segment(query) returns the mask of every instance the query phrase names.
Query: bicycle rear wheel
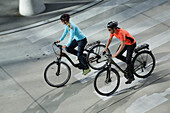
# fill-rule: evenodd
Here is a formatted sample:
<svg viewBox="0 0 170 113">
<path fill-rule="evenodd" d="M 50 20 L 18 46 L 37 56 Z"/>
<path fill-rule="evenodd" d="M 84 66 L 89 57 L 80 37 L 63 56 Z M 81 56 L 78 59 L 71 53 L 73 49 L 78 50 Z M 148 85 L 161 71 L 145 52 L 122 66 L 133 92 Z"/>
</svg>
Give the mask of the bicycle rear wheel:
<svg viewBox="0 0 170 113">
<path fill-rule="evenodd" d="M 108 96 L 112 94 L 118 89 L 120 82 L 120 77 L 118 73 L 115 69 L 112 68 L 110 72 L 108 69 L 109 68 L 104 68 L 106 69 L 101 70 L 97 75 L 95 78 L 94 83 L 94 87 L 97 93 L 99 93 L 99 94 L 104 96 Z"/>
<path fill-rule="evenodd" d="M 46 68 L 44 74 L 44 78 L 47 83 L 48 84 L 53 87 L 61 87 L 65 85 L 69 80 L 71 75 L 71 71 L 70 67 L 65 63 L 63 62 L 57 63 L 59 62 L 53 62 L 49 64 Z"/>
<path fill-rule="evenodd" d="M 152 53 L 153 52 L 149 51 L 143 50 L 145 51 L 142 51 L 136 54 L 136 55 L 133 60 L 134 69 L 134 73 L 137 77 L 141 78 L 145 78 L 149 76 L 150 76 L 153 71 L 155 67 L 155 58 Z"/>
<path fill-rule="evenodd" d="M 95 45 L 95 46 L 91 48 L 89 53 L 88 54 L 87 58 L 88 64 L 92 69 L 99 70 L 105 67 L 108 60 L 108 56 L 104 55 L 103 56 L 103 52 L 106 46 L 104 45 Z M 106 54 L 110 54 L 109 48 L 108 50 L 107 48 Z"/>
</svg>

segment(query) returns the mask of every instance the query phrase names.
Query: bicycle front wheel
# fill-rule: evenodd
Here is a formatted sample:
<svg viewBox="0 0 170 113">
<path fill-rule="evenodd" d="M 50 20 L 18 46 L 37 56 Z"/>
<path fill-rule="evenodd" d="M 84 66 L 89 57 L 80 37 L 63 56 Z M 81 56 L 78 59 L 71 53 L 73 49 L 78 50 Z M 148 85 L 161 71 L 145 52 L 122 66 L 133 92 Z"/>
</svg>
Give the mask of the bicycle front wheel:
<svg viewBox="0 0 170 113">
<path fill-rule="evenodd" d="M 105 67 L 108 60 L 108 56 L 107 55 L 103 55 L 103 52 L 106 46 L 104 45 L 95 45 L 95 46 L 91 48 L 89 53 L 88 54 L 87 58 L 88 64 L 92 69 L 99 70 Z M 110 54 L 109 48 L 108 50 L 107 48 L 106 54 Z"/>
<path fill-rule="evenodd" d="M 71 70 L 70 68 L 66 63 L 62 62 L 58 63 L 60 62 L 53 62 L 49 64 L 46 68 L 44 74 L 44 78 L 47 83 L 48 84 L 53 87 L 61 87 L 65 85 L 69 80 L 71 75 Z"/>
<path fill-rule="evenodd" d="M 155 67 L 155 58 L 152 53 L 151 51 L 140 51 L 142 52 L 137 53 L 133 60 L 134 69 L 134 73 L 137 77 L 141 78 L 145 78 L 149 76 L 150 76 L 153 71 Z"/>
<path fill-rule="evenodd" d="M 94 87 L 97 93 L 99 93 L 99 94 L 104 96 L 108 96 L 112 94 L 118 89 L 120 82 L 120 77 L 118 73 L 115 69 L 112 68 L 110 72 L 106 67 L 105 69 L 101 70 L 97 75 L 95 78 L 94 83 Z"/>
</svg>

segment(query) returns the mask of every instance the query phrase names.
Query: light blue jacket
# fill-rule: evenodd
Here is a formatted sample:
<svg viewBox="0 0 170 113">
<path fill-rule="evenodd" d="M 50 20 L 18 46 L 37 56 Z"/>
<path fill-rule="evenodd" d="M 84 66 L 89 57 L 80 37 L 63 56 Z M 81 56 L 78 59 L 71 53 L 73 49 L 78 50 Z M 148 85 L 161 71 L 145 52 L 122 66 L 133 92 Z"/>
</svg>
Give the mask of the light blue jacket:
<svg viewBox="0 0 170 113">
<path fill-rule="evenodd" d="M 71 26 L 70 31 L 68 30 L 69 26 L 67 25 L 66 24 L 65 30 L 60 40 L 60 41 L 64 40 L 64 39 L 69 31 L 70 35 L 70 37 L 68 43 L 67 42 L 66 46 L 69 47 L 73 39 L 73 38 L 77 41 L 79 41 L 85 38 L 86 38 L 84 34 L 82 32 L 78 27 L 77 25 L 76 25 L 72 22 L 70 22 Z"/>
</svg>

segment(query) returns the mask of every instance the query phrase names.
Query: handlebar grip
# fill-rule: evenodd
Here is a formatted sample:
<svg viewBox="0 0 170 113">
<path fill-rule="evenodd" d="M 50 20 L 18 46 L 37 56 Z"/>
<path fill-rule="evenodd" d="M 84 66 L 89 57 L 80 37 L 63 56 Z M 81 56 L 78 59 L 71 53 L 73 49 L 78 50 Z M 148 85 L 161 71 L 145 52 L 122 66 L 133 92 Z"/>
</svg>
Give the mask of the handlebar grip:
<svg viewBox="0 0 170 113">
<path fill-rule="evenodd" d="M 104 51 L 103 54 L 104 55 L 107 53 Z"/>
<path fill-rule="evenodd" d="M 58 43 L 56 42 L 52 43 L 56 45 Z"/>
</svg>

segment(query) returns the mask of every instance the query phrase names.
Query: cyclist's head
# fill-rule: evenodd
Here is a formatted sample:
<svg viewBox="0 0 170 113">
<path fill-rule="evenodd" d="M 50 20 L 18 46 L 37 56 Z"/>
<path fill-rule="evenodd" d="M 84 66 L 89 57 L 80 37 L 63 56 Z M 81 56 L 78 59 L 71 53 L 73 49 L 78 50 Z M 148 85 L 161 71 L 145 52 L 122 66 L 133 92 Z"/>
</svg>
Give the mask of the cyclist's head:
<svg viewBox="0 0 170 113">
<path fill-rule="evenodd" d="M 113 31 L 110 33 L 114 32 L 115 30 L 115 28 L 116 30 L 118 26 L 118 22 L 114 21 L 110 21 L 107 25 L 108 30 L 111 31 Z"/>
<path fill-rule="evenodd" d="M 69 14 L 63 14 L 60 18 L 61 21 L 65 23 L 66 22 L 64 21 L 69 22 L 70 16 Z"/>
</svg>

